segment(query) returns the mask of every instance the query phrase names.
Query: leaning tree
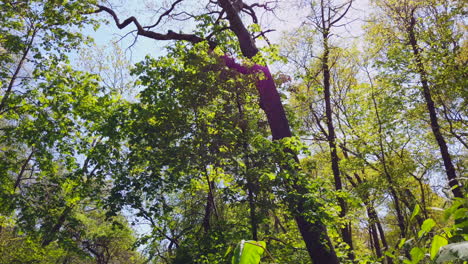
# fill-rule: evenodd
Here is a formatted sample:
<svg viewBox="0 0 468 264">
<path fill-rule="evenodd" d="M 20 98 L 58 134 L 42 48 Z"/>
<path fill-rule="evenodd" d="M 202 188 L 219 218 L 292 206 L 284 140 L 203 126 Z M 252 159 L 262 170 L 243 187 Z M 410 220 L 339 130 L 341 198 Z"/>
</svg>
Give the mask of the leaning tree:
<svg viewBox="0 0 468 264">
<path fill-rule="evenodd" d="M 216 40 L 218 35 L 223 31 L 229 30 L 236 36 L 241 55 L 247 59 L 252 59 L 256 56 L 260 56 L 255 40 L 259 36 L 264 35 L 264 32 L 255 33 L 248 30 L 247 23 L 258 24 L 258 19 L 255 11 L 262 10 L 271 10 L 276 1 L 261 3 L 245 3 L 240 0 L 209 0 L 203 7 L 201 13 L 197 14 L 197 9 L 183 0 L 174 0 L 165 8 L 160 8 L 155 23 L 145 26 L 140 23 L 138 19 L 132 16 L 121 21 L 115 10 L 108 6 L 98 5 L 95 13 L 106 13 L 112 16 L 114 22 L 119 29 L 124 29 L 134 27 L 132 31 L 135 35 L 157 40 L 167 40 L 186 41 L 194 44 L 202 42 L 207 42 L 210 49 L 223 45 Z M 306 216 L 311 210 L 310 204 L 305 197 L 308 191 L 304 185 L 299 183 L 298 175 L 289 178 L 286 188 L 296 193 L 294 202 L 290 203 L 290 208 L 306 246 L 309 254 L 314 263 L 339 263 L 323 222 L 319 219 L 311 219 Z M 267 65 L 258 63 L 249 66 L 236 62 L 235 58 L 226 54 L 221 56 L 221 60 L 225 65 L 241 74 L 257 74 L 264 75 L 257 78 L 257 85 L 260 106 L 265 112 L 272 135 L 272 140 L 278 140 L 292 136 L 291 131 L 277 88 Z M 188 23 L 203 17 L 212 19 L 211 25 L 207 28 L 211 32 L 202 34 L 198 32 L 184 33 L 170 30 L 161 34 L 163 24 L 184 21 Z"/>
</svg>

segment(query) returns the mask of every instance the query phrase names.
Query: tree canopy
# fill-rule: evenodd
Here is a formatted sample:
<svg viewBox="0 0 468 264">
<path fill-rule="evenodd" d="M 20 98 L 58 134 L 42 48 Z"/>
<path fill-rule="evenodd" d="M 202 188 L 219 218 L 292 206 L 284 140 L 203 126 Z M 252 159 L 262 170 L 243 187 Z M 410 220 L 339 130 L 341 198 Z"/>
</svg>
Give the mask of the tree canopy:
<svg viewBox="0 0 468 264">
<path fill-rule="evenodd" d="M 369 2 L 348 0 L 255 1 L 229 0 L 192 1 L 188 0 L 129 2 L 86 0 L 8 0 L 0 2 L 0 263 L 163 263 L 167 264 L 212 263 L 254 264 L 261 263 L 456 263 L 468 262 L 468 186 L 466 179 L 468 164 L 468 75 L 467 6 L 466 1 L 450 0 L 411 1 L 383 0 Z M 121 37 L 102 47 L 93 38 L 102 26 Z M 280 12 L 298 24 L 269 39 L 270 33 L 282 23 Z M 134 62 L 128 52 L 148 53 L 144 59 Z M 155 47 L 134 45 L 144 40 Z M 369 8 L 363 13 L 358 11 L 364 4 Z"/>
</svg>

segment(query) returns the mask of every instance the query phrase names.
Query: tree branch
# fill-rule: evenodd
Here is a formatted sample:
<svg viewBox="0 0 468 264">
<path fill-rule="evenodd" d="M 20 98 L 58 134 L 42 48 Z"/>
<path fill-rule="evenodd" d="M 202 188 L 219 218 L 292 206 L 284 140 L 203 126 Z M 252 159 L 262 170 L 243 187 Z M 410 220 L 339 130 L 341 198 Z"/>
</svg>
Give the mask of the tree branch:
<svg viewBox="0 0 468 264">
<path fill-rule="evenodd" d="M 167 16 L 175 9 L 176 5 L 183 1 L 184 0 L 178 0 L 174 2 L 169 9 L 164 12 L 164 13 L 160 15 L 156 23 L 150 26 L 146 26 L 143 28 L 149 29 L 154 27 L 158 25 L 161 21 L 163 17 Z"/>
<path fill-rule="evenodd" d="M 143 27 L 136 18 L 132 16 L 128 18 L 121 23 L 118 17 L 115 12 L 111 9 L 104 6 L 98 5 L 99 9 L 94 13 L 99 13 L 103 11 L 109 14 L 113 17 L 115 23 L 119 29 L 123 29 L 132 23 L 136 26 L 137 30 L 137 35 L 145 36 L 146 37 L 157 40 L 179 40 L 188 41 L 195 44 L 204 41 L 208 41 L 208 43 L 213 50 L 216 45 L 216 43 L 202 38 L 194 34 L 190 34 L 176 33 L 170 30 L 165 34 L 163 34 L 148 30 Z"/>
<path fill-rule="evenodd" d="M 238 39 L 242 53 L 245 57 L 250 58 L 254 57 L 259 51 L 255 44 L 253 39 L 249 32 L 244 25 L 241 19 L 236 10 L 233 6 L 230 0 L 219 0 L 218 3 L 221 7 L 227 14 L 227 19 L 229 20 L 231 29 L 234 32 Z"/>
</svg>

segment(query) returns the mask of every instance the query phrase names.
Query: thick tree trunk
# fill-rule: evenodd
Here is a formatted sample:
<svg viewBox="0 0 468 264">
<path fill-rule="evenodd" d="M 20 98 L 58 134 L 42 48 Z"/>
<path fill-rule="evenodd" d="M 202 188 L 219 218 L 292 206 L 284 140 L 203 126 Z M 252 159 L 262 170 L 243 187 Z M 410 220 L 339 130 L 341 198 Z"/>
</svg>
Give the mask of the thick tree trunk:
<svg viewBox="0 0 468 264">
<path fill-rule="evenodd" d="M 435 104 L 432 97 L 427 77 L 427 73 L 424 67 L 414 30 L 416 23 L 414 16 L 412 15 L 410 24 L 407 29 L 409 39 L 409 43 L 412 49 L 417 69 L 422 87 L 423 93 L 430 119 L 430 123 L 432 131 L 440 150 L 444 165 L 448 180 L 449 186 L 451 187 L 454 197 L 463 198 L 463 195 L 460 183 L 457 179 L 456 172 L 451 159 L 445 139 L 441 132 L 436 111 Z"/>
<path fill-rule="evenodd" d="M 339 262 L 330 239 L 329 239 L 325 225 L 318 218 L 313 221 L 308 220 L 305 216 L 308 210 L 305 208 L 306 200 L 304 197 L 307 193 L 307 189 L 302 186 L 294 185 L 295 179 L 291 179 L 290 188 L 294 188 L 300 196 L 290 210 L 293 212 L 297 225 L 306 245 L 309 255 L 314 263 L 323 263 L 334 264 Z M 259 65 L 248 68 L 238 64 L 231 58 L 223 56 L 227 66 L 235 69 L 239 72 L 246 74 L 259 72 L 264 74 L 263 78 L 257 81 L 257 87 L 260 99 L 260 105 L 266 115 L 272 134 L 273 141 L 291 136 L 291 130 L 277 89 L 268 67 Z M 243 24 L 238 14 L 229 0 L 218 0 L 220 5 L 226 13 L 232 30 L 237 36 L 243 55 L 248 58 L 252 58 L 259 52 L 250 34 Z"/>
<path fill-rule="evenodd" d="M 295 208 L 291 208 L 291 211 L 295 212 L 295 218 L 297 225 L 306 245 L 309 254 L 314 263 L 326 263 L 333 264 L 339 262 L 327 233 L 327 229 L 320 219 L 308 220 L 305 216 L 308 210 L 305 208 L 306 198 L 300 197 L 295 204 Z M 261 105 L 266 114 L 272 133 L 273 140 L 280 139 L 291 136 L 289 125 L 282 104 L 274 82 L 267 66 L 254 65 L 253 69 L 260 69 L 265 75 L 265 79 L 258 81 L 257 85 L 259 92 Z M 307 194 L 307 190 L 299 186 L 291 186 L 296 190 L 301 197 Z"/>
<path fill-rule="evenodd" d="M 326 247 L 332 245 L 327 233 L 326 227 L 321 223 L 317 220 L 317 221 L 313 223 L 307 220 L 304 216 L 304 211 L 303 204 L 298 204 L 297 209 L 299 213 L 295 218 L 297 225 L 306 245 L 309 254 L 314 264 L 318 264 L 339 263 L 338 259 L 333 249 Z"/>
<path fill-rule="evenodd" d="M 255 65 L 249 68 L 242 65 L 237 64 L 234 59 L 227 56 L 223 56 L 226 65 L 231 68 L 243 74 L 263 73 L 264 75 L 257 82 L 257 86 L 260 98 L 261 107 L 265 111 L 272 134 L 273 141 L 291 136 L 291 133 L 284 109 L 282 105 L 280 97 L 273 79 L 267 66 Z M 301 197 L 297 199 L 295 203 L 290 205 L 296 208 L 289 208 L 293 213 L 300 232 L 305 242 L 309 254 L 314 263 L 331 263 L 329 264 L 339 263 L 331 242 L 327 234 L 326 226 L 319 219 L 309 220 L 305 217 L 307 210 L 304 205 L 306 204 L 306 199 L 302 197 L 307 194 L 307 189 L 300 185 L 290 184 L 289 188 L 293 188 Z M 295 182 L 295 179 L 291 179 L 291 182 Z"/>
<path fill-rule="evenodd" d="M 257 82 L 257 86 L 259 93 L 261 107 L 265 111 L 272 134 L 273 141 L 291 136 L 289 124 L 278 91 L 267 66 L 256 65 L 248 69 L 235 63 L 234 60 L 227 56 L 223 56 L 227 66 L 235 69 L 242 73 L 263 72 L 264 78 Z M 322 263 L 335 264 L 339 263 L 331 242 L 327 234 L 325 225 L 318 218 L 313 221 L 307 220 L 305 216 L 309 210 L 304 207 L 306 200 L 304 197 L 307 193 L 307 189 L 293 184 L 297 179 L 291 179 L 291 183 L 289 187 L 293 188 L 298 187 L 297 192 L 301 197 L 291 210 L 293 213 L 300 231 L 303 237 L 310 256 L 314 263 Z M 225 13 L 230 25 L 229 29 L 237 36 L 242 53 L 246 58 L 253 58 L 259 51 L 254 42 L 249 32 L 244 25 L 238 14 L 238 10 L 232 6 L 232 0 L 218 0 L 217 3 Z M 157 40 L 183 40 L 197 43 L 206 40 L 193 34 L 187 34 L 177 33 L 170 31 L 166 34 L 162 34 L 151 31 L 141 26 L 135 17 L 130 17 L 121 23 L 113 10 L 103 6 L 98 5 L 99 9 L 95 12 L 106 12 L 112 16 L 117 26 L 121 29 L 133 23 L 137 28 L 137 34 Z M 212 49 L 217 44 L 207 40 Z"/>
</svg>

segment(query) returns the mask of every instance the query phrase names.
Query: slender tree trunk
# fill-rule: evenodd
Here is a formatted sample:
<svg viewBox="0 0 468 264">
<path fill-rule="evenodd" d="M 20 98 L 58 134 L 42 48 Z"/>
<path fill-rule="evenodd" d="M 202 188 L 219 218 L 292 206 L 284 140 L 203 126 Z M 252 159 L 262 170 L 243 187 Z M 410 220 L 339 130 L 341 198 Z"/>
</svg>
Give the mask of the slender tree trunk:
<svg viewBox="0 0 468 264">
<path fill-rule="evenodd" d="M 207 233 L 210 231 L 211 225 L 210 221 L 213 209 L 214 201 L 214 199 L 212 191 L 212 181 L 211 181 L 207 184 L 211 185 L 209 186 L 209 190 L 207 196 L 205 208 L 205 212 L 202 225 L 203 227 L 204 232 Z"/>
<path fill-rule="evenodd" d="M 424 176 L 419 177 L 416 177 L 416 175 L 412 174 L 413 178 L 417 181 L 420 189 L 421 195 L 421 209 L 423 213 L 425 219 L 429 218 L 428 212 L 427 211 L 426 194 L 424 186 L 424 183 L 422 177 Z M 424 175 L 424 173 L 422 174 Z"/>
<path fill-rule="evenodd" d="M 380 258 L 383 256 L 382 253 L 378 236 L 376 228 L 374 223 L 370 222 L 369 221 L 369 226 L 370 238 L 371 236 L 373 246 L 377 257 Z"/>
<path fill-rule="evenodd" d="M 247 189 L 249 208 L 250 213 L 251 231 L 252 239 L 257 242 L 258 238 L 258 226 L 256 214 L 255 191 L 252 175 L 251 176 L 250 171 L 251 167 L 250 162 L 247 138 L 248 138 L 247 131 L 248 122 L 245 118 L 242 102 L 238 92 L 236 92 L 236 100 L 239 116 L 239 126 L 241 130 L 243 135 L 241 138 L 241 142 L 244 154 L 244 162 L 246 166 L 245 175 L 247 182 Z"/>
<path fill-rule="evenodd" d="M 382 243 L 383 250 L 389 249 L 385 234 L 380 220 L 376 211 L 373 205 L 369 199 L 369 193 L 365 192 L 361 197 L 366 208 L 369 220 L 369 225 L 376 225 L 372 228 L 376 228 L 379 236 L 373 236 L 374 241 L 379 241 L 378 238 L 380 235 L 380 240 Z M 348 174 L 347 176 L 351 185 L 352 185 L 354 189 L 358 188 L 358 182 L 361 186 L 364 182 L 357 172 L 353 174 L 357 182 L 355 182 Z M 391 264 L 394 262 L 390 257 L 386 256 L 387 263 Z M 343 152 L 345 158 L 348 158 L 348 155 L 346 151 Z M 379 244 L 378 250 L 382 251 Z M 375 247 L 377 256 L 379 255 Z"/>
<path fill-rule="evenodd" d="M 370 245 L 367 247 L 371 249 L 371 251 L 375 251 L 374 240 L 372 233 L 371 227 L 370 224 L 367 228 L 368 234 L 369 235 L 368 238 L 368 244 Z"/>
<path fill-rule="evenodd" d="M 0 102 L 0 113 L 4 112 L 6 107 L 8 103 L 8 100 L 11 94 L 13 87 L 14 86 L 19 73 L 22 67 L 25 62 L 33 43 L 37 32 L 37 29 L 30 29 L 32 30 L 32 34 L 30 39 L 24 51 L 22 56 L 19 61 L 17 66 L 11 78 L 4 95 Z"/>
<path fill-rule="evenodd" d="M 44 247 L 48 246 L 56 237 L 56 235 L 65 222 L 65 221 L 69 214 L 72 210 L 72 207 L 67 206 L 62 213 L 57 221 L 57 223 L 50 229 L 52 230 L 45 230 L 49 232 L 45 235 L 45 236 L 42 241 L 41 246 Z"/>
<path fill-rule="evenodd" d="M 389 173 L 385 171 L 384 175 L 385 174 L 387 181 L 389 184 L 389 188 L 390 194 L 394 203 L 398 226 L 400 230 L 400 237 L 403 237 L 402 238 L 406 236 L 406 226 L 403 213 L 400 205 L 401 205 L 400 199 L 393 185 L 394 185 L 393 181 Z"/>
<path fill-rule="evenodd" d="M 248 198 L 250 215 L 251 229 L 251 231 L 252 239 L 256 241 L 258 240 L 258 225 L 256 215 L 256 208 L 254 196 L 253 186 L 252 182 L 248 182 L 247 184 L 248 188 Z"/>
<path fill-rule="evenodd" d="M 455 169 L 451 159 L 445 139 L 441 132 L 436 111 L 435 104 L 432 97 L 427 77 L 427 73 L 420 55 L 420 51 L 415 34 L 414 29 L 417 20 L 414 18 L 414 14 L 411 14 L 411 20 L 407 28 L 410 46 L 411 46 L 416 64 L 418 74 L 419 74 L 422 87 L 423 93 L 430 119 L 430 123 L 432 131 L 440 150 L 444 165 L 448 180 L 449 186 L 451 187 L 454 197 L 463 198 L 461 186 L 457 178 Z"/>
<path fill-rule="evenodd" d="M 323 36 L 324 54 L 322 60 L 323 81 L 325 105 L 326 121 L 328 132 L 328 142 L 330 150 L 331 165 L 334 178 L 335 188 L 338 192 L 343 190 L 339 167 L 339 158 L 337 152 L 335 129 L 333 123 L 333 116 L 331 102 L 331 94 L 329 58 L 329 52 L 330 52 L 328 40 L 328 32 L 324 30 Z M 343 241 L 349 245 L 350 249 L 350 253 L 349 255 L 350 259 L 354 259 L 352 237 L 351 228 L 349 224 L 346 224 L 345 227 L 341 228 L 341 233 Z M 338 197 L 338 202 L 341 209 L 339 216 L 343 218 L 347 215 L 347 206 L 345 201 L 342 197 Z"/>
<path fill-rule="evenodd" d="M 400 231 L 400 236 L 405 238 L 406 234 L 406 227 L 404 217 L 402 210 L 400 206 L 400 199 L 397 192 L 395 188 L 395 184 L 393 180 L 392 176 L 389 171 L 386 160 L 385 150 L 383 142 L 383 138 L 382 121 L 379 112 L 376 98 L 374 92 L 374 87 L 368 72 L 367 72 L 369 79 L 371 83 L 371 89 L 372 87 L 371 95 L 378 125 L 379 146 L 381 155 L 378 155 L 382 165 L 385 177 L 389 185 L 389 190 L 393 200 L 395 208 L 397 219 L 398 224 Z"/>
</svg>

